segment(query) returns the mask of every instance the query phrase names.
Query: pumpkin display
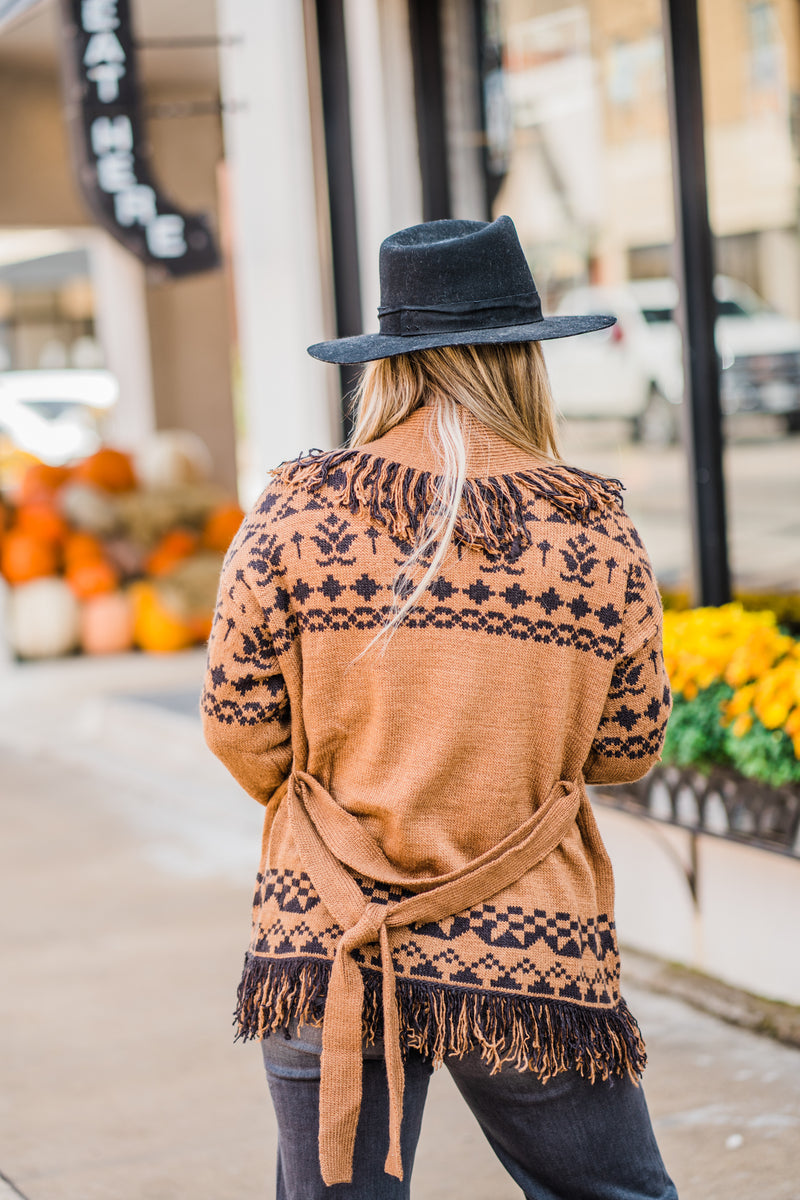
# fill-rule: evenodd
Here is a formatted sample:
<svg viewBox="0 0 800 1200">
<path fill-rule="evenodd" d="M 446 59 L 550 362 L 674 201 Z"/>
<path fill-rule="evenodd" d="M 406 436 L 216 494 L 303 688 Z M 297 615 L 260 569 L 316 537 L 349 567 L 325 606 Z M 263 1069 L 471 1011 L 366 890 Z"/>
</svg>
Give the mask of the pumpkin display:
<svg viewBox="0 0 800 1200">
<path fill-rule="evenodd" d="M 122 590 L 92 597 L 81 606 L 80 617 L 80 643 L 85 653 L 96 655 L 122 653 L 132 649 L 134 637 L 134 606 L 132 598 Z"/>
<path fill-rule="evenodd" d="M 236 503 L 228 503 L 218 507 L 209 515 L 203 530 L 202 540 L 205 548 L 225 554 L 244 518 L 244 512 Z"/>
<path fill-rule="evenodd" d="M 148 574 L 155 577 L 166 575 L 178 564 L 193 554 L 198 546 L 199 539 L 197 533 L 181 528 L 176 528 L 165 534 L 156 547 L 145 560 L 145 569 Z"/>
<path fill-rule="evenodd" d="M 16 527 L 22 531 L 36 538 L 57 544 L 63 541 L 68 532 L 68 527 L 64 518 L 51 503 L 38 501 L 21 505 L 17 510 Z"/>
<path fill-rule="evenodd" d="M 209 479 L 213 466 L 212 457 L 206 444 L 198 435 L 186 430 L 161 430 L 151 435 L 136 459 L 136 471 L 146 489 L 177 487 L 186 485 L 203 483 Z"/>
<path fill-rule="evenodd" d="M 79 463 L 72 471 L 72 479 L 110 493 L 123 493 L 133 490 L 136 486 L 136 477 L 131 456 L 124 452 L 107 447 L 103 447 Z"/>
<path fill-rule="evenodd" d="M 170 610 L 181 616 L 194 632 L 196 641 L 206 641 L 210 633 L 222 561 L 222 554 L 210 552 L 201 552 L 187 559 L 176 567 L 160 584 L 160 594 Z"/>
<path fill-rule="evenodd" d="M 143 582 L 132 586 L 131 591 L 134 607 L 134 643 L 143 650 L 155 653 L 169 653 L 188 648 L 196 642 L 196 636 L 190 622 L 172 610 L 164 601 L 157 584 Z"/>
<path fill-rule="evenodd" d="M 21 658 L 34 659 L 61 656 L 77 648 L 79 632 L 79 603 L 63 579 L 51 577 L 33 580 L 10 589 L 7 610 L 7 634 L 9 645 Z"/>
<path fill-rule="evenodd" d="M 0 571 L 11 585 L 23 584 L 39 578 L 55 575 L 58 567 L 58 551 L 51 541 L 40 539 L 20 529 L 12 529 L 4 536 L 0 558 Z"/>
<path fill-rule="evenodd" d="M 115 591 L 119 583 L 119 576 L 113 566 L 104 558 L 80 560 L 68 569 L 65 576 L 67 584 L 79 599 L 85 599 Z"/>
<path fill-rule="evenodd" d="M 209 481 L 212 459 L 204 441 L 187 431 L 162 431 L 154 435 L 136 460 L 119 450 L 105 446 L 73 467 L 52 467 L 27 455 L 7 494 L 0 496 L 0 574 L 8 583 L 8 643 L 23 659 L 64 655 L 78 649 L 93 655 L 123 653 L 133 648 L 161 654 L 183 650 L 209 638 L 223 555 L 240 527 L 244 514 L 222 487 Z"/>
<path fill-rule="evenodd" d="M 189 617 L 188 622 L 194 634 L 195 642 L 200 643 L 206 643 L 210 637 L 213 624 L 214 615 L 212 611 L 203 614 Z"/>
<path fill-rule="evenodd" d="M 104 550 L 103 543 L 95 536 L 86 532 L 77 531 L 68 533 L 63 548 L 63 557 L 66 570 L 82 562 L 102 560 L 104 556 Z"/>
<path fill-rule="evenodd" d="M 179 527 L 201 531 L 211 512 L 227 500 L 224 491 L 216 484 L 205 483 L 132 492 L 114 499 L 120 529 L 130 540 L 151 550 L 165 534 Z"/>
<path fill-rule="evenodd" d="M 101 537 L 113 535 L 118 529 L 120 524 L 120 515 L 117 498 L 96 487 L 81 483 L 69 483 L 63 490 L 60 499 L 61 510 L 69 524 L 78 530 L 89 532 Z"/>
<path fill-rule="evenodd" d="M 53 466 L 44 463 L 36 462 L 28 466 L 19 483 L 16 494 L 17 503 L 21 505 L 51 500 L 54 495 L 66 482 L 69 477 L 69 470 L 65 467 Z"/>
<path fill-rule="evenodd" d="M 117 570 L 122 578 L 128 580 L 142 575 L 144 571 L 145 550 L 127 537 L 116 537 L 111 539 L 106 539 L 103 543 L 103 550 L 106 558 Z"/>
</svg>

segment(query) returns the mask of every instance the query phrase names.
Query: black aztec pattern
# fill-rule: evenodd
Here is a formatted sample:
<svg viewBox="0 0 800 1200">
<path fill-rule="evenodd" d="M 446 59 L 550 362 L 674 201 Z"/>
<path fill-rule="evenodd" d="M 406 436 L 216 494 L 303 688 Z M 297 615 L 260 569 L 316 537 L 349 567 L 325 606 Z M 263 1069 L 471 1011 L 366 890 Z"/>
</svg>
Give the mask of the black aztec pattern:
<svg viewBox="0 0 800 1200">
<path fill-rule="evenodd" d="M 405 629 L 455 631 L 474 636 L 574 650 L 614 667 L 608 698 L 592 750 L 593 759 L 620 763 L 654 756 L 661 746 L 671 703 L 662 661 L 659 630 L 660 602 L 649 561 L 634 527 L 619 507 L 604 508 L 577 525 L 544 501 L 529 497 L 521 506 L 526 538 L 495 551 L 456 546 L 452 563 L 429 584 L 427 597 L 406 616 Z M 412 547 L 388 522 L 373 524 L 359 508 L 354 514 L 335 500 L 341 469 L 329 476 L 329 486 L 313 492 L 278 481 L 267 488 L 229 551 L 228 562 L 243 563 L 220 591 L 212 640 L 220 642 L 220 660 L 210 666 L 202 701 L 203 711 L 217 722 L 253 726 L 270 722 L 288 731 L 291 706 L 281 673 L 281 661 L 303 638 L 356 633 L 372 637 L 391 617 L 392 581 Z"/>
<path fill-rule="evenodd" d="M 633 760 L 653 757 L 659 753 L 665 735 L 667 722 L 671 708 L 671 693 L 665 674 L 660 642 L 656 637 L 645 641 L 636 653 L 620 659 L 615 666 L 604 710 L 599 722 L 598 733 L 592 744 L 593 760 Z"/>
<path fill-rule="evenodd" d="M 484 553 L 475 563 L 474 573 L 462 582 L 441 574 L 429 587 L 430 600 L 411 614 L 408 628 L 457 627 L 489 635 L 571 644 L 607 660 L 620 651 L 623 609 L 641 607 L 634 620 L 643 627 L 655 616 L 652 598 L 645 599 L 645 582 L 652 577 L 646 559 L 627 568 L 623 548 L 630 554 L 639 538 L 623 513 L 615 513 L 563 539 L 561 544 L 534 533 L 526 550 L 513 549 L 503 555 Z M 258 668 L 263 657 L 286 650 L 301 633 L 356 630 L 369 632 L 381 626 L 391 610 L 392 578 L 383 562 L 368 569 L 382 542 L 390 542 L 390 565 L 400 568 L 412 544 L 345 515 L 325 497 L 306 493 L 288 494 L 278 484 L 265 492 L 231 550 L 245 550 L 246 586 L 256 589 L 272 639 L 263 645 L 255 635 L 247 647 L 247 655 Z M 600 583 L 605 591 L 617 581 L 618 602 L 594 599 L 593 590 Z M 536 565 L 548 586 L 528 587 L 518 578 L 531 576 Z M 538 504 L 525 508 L 527 522 L 548 523 Z M 352 567 L 358 560 L 366 569 L 353 572 L 336 568 Z M 226 611 L 228 625 L 235 619 Z M 220 597 L 219 612 L 227 597 Z"/>
<path fill-rule="evenodd" d="M 619 972 L 615 926 L 607 914 L 582 918 L 538 908 L 526 911 L 519 905 L 487 902 L 438 922 L 412 925 L 393 955 L 397 974 L 453 987 L 467 987 L 600 1004 L 613 1004 L 617 996 Z M 271 870 L 258 877 L 254 905 L 258 932 L 251 951 L 275 961 L 298 956 L 331 960 L 343 929 L 334 921 L 309 923 L 304 917 L 322 903 L 305 871 Z M 378 903 L 396 902 L 412 894 L 405 890 L 357 878 L 366 899 Z M 380 970 L 380 956 L 368 947 L 353 956 L 365 969 Z"/>
</svg>

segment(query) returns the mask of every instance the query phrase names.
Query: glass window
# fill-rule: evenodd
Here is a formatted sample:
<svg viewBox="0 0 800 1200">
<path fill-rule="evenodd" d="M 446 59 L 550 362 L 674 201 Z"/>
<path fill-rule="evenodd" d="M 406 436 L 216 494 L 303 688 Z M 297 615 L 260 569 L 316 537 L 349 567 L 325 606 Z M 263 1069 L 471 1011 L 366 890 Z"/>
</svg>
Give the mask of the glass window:
<svg viewBox="0 0 800 1200">
<path fill-rule="evenodd" d="M 674 316 L 678 297 L 672 274 L 674 227 L 664 51 L 659 1 L 491 0 L 485 26 L 500 65 L 492 83 L 495 100 L 502 89 L 509 117 L 504 168 L 495 178 L 494 216 L 507 212 L 515 220 L 547 313 L 608 311 L 618 318 L 613 333 L 543 342 L 562 425 L 563 456 L 579 465 L 623 478 L 628 487 L 627 507 L 642 530 L 661 582 L 667 590 L 688 588 L 691 554 L 688 474 L 681 440 L 684 416 L 681 338 Z M 793 0 L 705 0 L 702 10 L 703 66 L 710 215 L 715 239 L 718 317 L 716 330 L 725 425 L 730 544 L 734 583 L 744 590 L 800 588 L 800 555 L 775 490 L 800 511 L 800 441 L 785 434 L 800 431 L 800 243 L 797 226 L 797 158 L 800 81 L 800 12 Z"/>
<path fill-rule="evenodd" d="M 659 3 L 544 3 L 539 0 L 498 0 L 490 7 L 493 31 L 499 38 L 512 130 L 507 171 L 495 195 L 494 216 L 507 211 L 515 220 L 547 313 L 610 312 L 618 318 L 611 331 L 543 343 L 557 405 L 562 415 L 562 452 L 569 461 L 627 481 L 629 511 L 641 527 L 662 583 L 677 587 L 686 579 L 690 551 L 685 464 L 679 441 L 682 381 L 680 338 L 672 317 L 678 293 L 670 276 L 670 247 L 673 235 L 670 158 Z"/>
<path fill-rule="evenodd" d="M 79 245 L 51 252 L 49 244 L 74 241 L 60 231 L 0 230 L 0 486 L 12 486 L 32 455 L 55 466 L 94 451 L 99 444 L 102 423 L 117 394 L 116 382 L 107 374 L 95 324 L 95 298 L 89 252 Z"/>
</svg>

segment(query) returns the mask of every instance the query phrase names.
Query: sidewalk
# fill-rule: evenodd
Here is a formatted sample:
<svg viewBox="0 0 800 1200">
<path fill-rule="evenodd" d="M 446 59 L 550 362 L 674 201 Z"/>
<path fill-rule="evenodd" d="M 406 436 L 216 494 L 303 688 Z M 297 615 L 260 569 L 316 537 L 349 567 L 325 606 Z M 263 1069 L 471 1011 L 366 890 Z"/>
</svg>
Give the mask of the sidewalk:
<svg viewBox="0 0 800 1200">
<path fill-rule="evenodd" d="M 205 748 L 192 708 L 202 671 L 202 655 L 191 653 L 162 661 L 138 657 L 13 668 L 0 676 L 0 794 L 5 828 L 0 851 L 1 951 L 5 969 L 0 996 L 4 1081 L 0 1097 L 0 1199 L 22 1195 L 30 1200 L 237 1200 L 273 1197 L 275 1133 L 257 1046 L 233 1044 L 230 1016 L 248 929 L 250 900 L 259 847 L 261 809 L 241 792 Z M 683 1200 L 800 1200 L 800 1052 L 729 1025 L 637 986 L 625 990 L 649 1043 L 648 1098 L 663 1152 Z M 414 1200 L 515 1200 L 520 1194 L 496 1162 L 443 1071 L 434 1076 L 414 1178 Z"/>
</svg>

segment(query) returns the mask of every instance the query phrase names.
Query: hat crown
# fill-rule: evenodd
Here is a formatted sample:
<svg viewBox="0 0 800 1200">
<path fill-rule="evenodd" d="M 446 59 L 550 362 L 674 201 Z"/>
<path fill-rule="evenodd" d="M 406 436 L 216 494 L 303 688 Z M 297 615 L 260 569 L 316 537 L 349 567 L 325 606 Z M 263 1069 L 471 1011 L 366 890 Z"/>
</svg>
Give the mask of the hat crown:
<svg viewBox="0 0 800 1200">
<path fill-rule="evenodd" d="M 536 294 L 536 288 L 511 218 L 503 216 L 492 222 L 465 220 L 438 220 L 412 226 L 387 237 L 381 245 L 380 257 L 381 307 L 388 307 L 396 303 L 409 305 L 456 302 L 494 298 L 517 294 Z"/>
<path fill-rule="evenodd" d="M 505 215 L 492 222 L 461 220 L 439 220 L 416 225 L 393 234 L 382 243 L 380 257 L 381 306 L 379 310 L 382 333 L 409 333 L 507 324 L 510 318 L 518 322 L 541 320 L 541 303 L 512 220 Z"/>
</svg>

